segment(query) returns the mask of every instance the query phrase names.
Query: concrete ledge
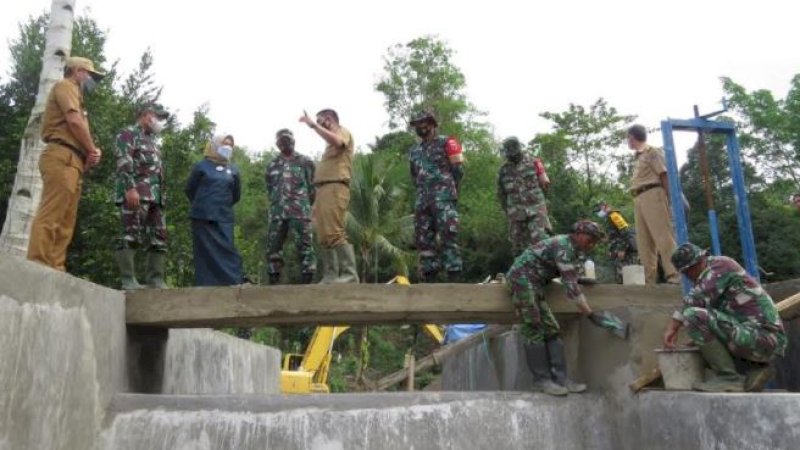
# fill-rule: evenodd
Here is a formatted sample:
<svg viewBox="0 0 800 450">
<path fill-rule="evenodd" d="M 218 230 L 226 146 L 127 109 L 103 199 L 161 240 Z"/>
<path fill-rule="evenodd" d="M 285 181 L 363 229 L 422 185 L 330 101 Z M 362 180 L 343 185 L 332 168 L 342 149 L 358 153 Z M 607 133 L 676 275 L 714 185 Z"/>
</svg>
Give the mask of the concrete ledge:
<svg viewBox="0 0 800 450">
<path fill-rule="evenodd" d="M 25 260 L 4 254 L 0 259 L 0 412 L 0 448 L 6 449 L 90 449 L 100 428 L 105 408 L 115 393 L 126 390 L 125 355 L 125 303 L 121 292 L 105 288 Z"/>
<path fill-rule="evenodd" d="M 638 405 L 640 424 L 640 435 L 637 442 L 647 445 L 638 448 L 673 450 L 680 449 L 785 450 L 800 448 L 800 394 L 706 394 L 686 392 L 645 392 L 638 397 Z"/>
<path fill-rule="evenodd" d="M 167 394 L 276 394 L 280 392 L 280 352 L 273 348 L 234 337 L 228 334 L 208 329 L 187 329 L 183 330 L 170 330 L 166 350 L 162 393 Z"/>
<path fill-rule="evenodd" d="M 757 450 L 795 449 L 800 441 L 799 420 L 800 394 L 701 394 L 685 392 L 665 393 L 648 392 L 629 401 L 634 420 L 618 420 L 616 407 L 603 396 L 587 394 L 556 398 L 542 394 L 497 392 L 444 392 L 290 396 L 204 396 L 200 397 L 121 395 L 114 399 L 98 448 L 115 450 L 193 448 L 233 448 L 245 450 L 268 448 L 295 449 L 339 449 L 362 448 L 397 449 L 574 449 Z"/>
<path fill-rule="evenodd" d="M 269 448 L 292 449 L 482 449 L 497 448 L 510 449 L 555 448 L 561 449 L 612 448 L 614 440 L 603 418 L 607 412 L 594 396 L 576 397 L 568 401 L 535 394 L 483 392 L 479 393 L 431 393 L 365 394 L 255 397 L 251 396 L 211 397 L 118 396 L 112 406 L 107 427 L 101 437 L 99 449 L 129 450 L 146 448 L 153 450 L 183 448 L 231 448 L 250 450 Z"/>
</svg>

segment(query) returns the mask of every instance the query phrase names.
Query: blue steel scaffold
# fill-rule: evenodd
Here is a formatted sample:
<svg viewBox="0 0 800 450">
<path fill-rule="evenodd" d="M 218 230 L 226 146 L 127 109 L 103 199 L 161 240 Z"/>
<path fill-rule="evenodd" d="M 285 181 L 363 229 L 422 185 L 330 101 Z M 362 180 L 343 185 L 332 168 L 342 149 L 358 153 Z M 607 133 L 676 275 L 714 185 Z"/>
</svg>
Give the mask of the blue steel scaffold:
<svg viewBox="0 0 800 450">
<path fill-rule="evenodd" d="M 740 240 L 742 248 L 745 268 L 747 272 L 760 281 L 753 233 L 740 156 L 740 150 L 734 124 L 729 122 L 714 121 L 708 119 L 728 110 L 723 100 L 723 110 L 700 116 L 695 105 L 695 118 L 686 120 L 676 119 L 668 119 L 661 122 L 661 128 L 668 174 L 671 205 L 678 245 L 688 242 L 688 229 L 683 204 L 683 196 L 672 131 L 687 131 L 699 133 L 698 146 L 703 147 L 702 142 L 704 134 L 723 134 L 726 139 L 726 146 L 731 173 Z M 712 202 L 709 198 L 707 207 L 713 254 L 721 255 L 717 218 Z M 688 291 L 689 285 L 684 276 L 683 284 L 684 292 Z M 705 148 L 698 148 L 701 153 L 705 152 Z"/>
</svg>

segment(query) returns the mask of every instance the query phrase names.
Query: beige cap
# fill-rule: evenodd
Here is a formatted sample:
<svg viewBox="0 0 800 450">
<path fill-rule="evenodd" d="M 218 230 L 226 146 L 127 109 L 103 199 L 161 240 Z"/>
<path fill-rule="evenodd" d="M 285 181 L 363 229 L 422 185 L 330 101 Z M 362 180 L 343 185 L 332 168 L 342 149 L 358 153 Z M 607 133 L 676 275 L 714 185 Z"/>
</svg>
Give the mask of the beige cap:
<svg viewBox="0 0 800 450">
<path fill-rule="evenodd" d="M 87 71 L 91 74 L 94 79 L 98 81 L 102 79 L 106 74 L 96 70 L 92 61 L 89 58 L 79 57 L 76 56 L 67 58 L 65 65 L 66 68 L 83 69 Z"/>
</svg>

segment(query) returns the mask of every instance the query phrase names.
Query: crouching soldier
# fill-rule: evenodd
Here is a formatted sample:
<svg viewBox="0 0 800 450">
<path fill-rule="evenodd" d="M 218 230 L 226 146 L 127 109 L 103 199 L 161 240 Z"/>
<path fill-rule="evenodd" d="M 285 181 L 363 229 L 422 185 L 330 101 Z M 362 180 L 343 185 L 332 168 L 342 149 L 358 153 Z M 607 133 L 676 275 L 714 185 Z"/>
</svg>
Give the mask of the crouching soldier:
<svg viewBox="0 0 800 450">
<path fill-rule="evenodd" d="M 574 382 L 568 378 L 563 342 L 560 337 L 560 328 L 544 296 L 544 287 L 552 278 L 560 277 L 569 299 L 574 302 L 582 315 L 589 317 L 592 311 L 578 283 L 579 273 L 588 252 L 605 236 L 599 225 L 586 219 L 574 224 L 570 234 L 553 236 L 532 245 L 516 258 L 506 277 L 511 287 L 513 304 L 522 321 L 521 333 L 523 337 L 527 364 L 534 378 L 534 390 L 553 395 L 564 395 L 586 391 L 586 385 Z"/>
<path fill-rule="evenodd" d="M 772 370 L 769 364 L 775 357 L 783 354 L 787 343 L 783 325 L 772 299 L 754 278 L 749 275 L 735 260 L 724 256 L 711 256 L 694 244 L 686 243 L 676 249 L 671 258 L 675 267 L 692 281 L 693 287 L 683 299 L 683 306 L 679 312 L 675 312 L 663 337 L 665 348 L 674 348 L 680 326 L 686 326 L 689 336 L 699 348 L 703 357 L 714 372 L 714 376 L 706 381 L 695 383 L 692 388 L 700 391 L 721 392 L 760 391 L 772 375 Z M 736 371 L 734 357 L 743 359 L 750 366 L 745 376 Z"/>
</svg>

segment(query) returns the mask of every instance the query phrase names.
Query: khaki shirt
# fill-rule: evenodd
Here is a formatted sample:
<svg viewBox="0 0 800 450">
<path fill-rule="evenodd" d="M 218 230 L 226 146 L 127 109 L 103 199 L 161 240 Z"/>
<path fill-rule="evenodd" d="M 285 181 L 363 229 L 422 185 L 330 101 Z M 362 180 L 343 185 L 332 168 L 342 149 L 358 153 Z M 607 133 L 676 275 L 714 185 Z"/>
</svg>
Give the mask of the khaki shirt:
<svg viewBox="0 0 800 450">
<path fill-rule="evenodd" d="M 667 171 L 663 149 L 647 145 L 646 144 L 642 151 L 637 153 L 635 157 L 635 164 L 631 182 L 630 191 L 633 192 L 639 188 L 652 184 L 661 184 L 661 180 L 660 175 Z"/>
<path fill-rule="evenodd" d="M 344 151 L 333 145 L 328 145 L 325 150 L 320 161 L 316 165 L 314 183 L 337 181 L 349 181 L 351 177 L 352 160 L 354 153 L 354 143 L 351 133 L 345 128 L 340 126 L 335 133 L 341 138 L 344 143 Z"/>
<path fill-rule="evenodd" d="M 54 85 L 49 94 L 47 99 L 42 121 L 42 139 L 46 142 L 54 140 L 64 141 L 77 149 L 82 149 L 81 145 L 73 135 L 67 122 L 67 115 L 69 112 L 76 111 L 86 120 L 83 105 L 82 96 L 78 85 L 73 81 L 68 79 L 64 79 L 59 81 Z"/>
</svg>

